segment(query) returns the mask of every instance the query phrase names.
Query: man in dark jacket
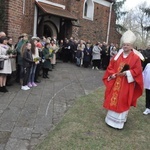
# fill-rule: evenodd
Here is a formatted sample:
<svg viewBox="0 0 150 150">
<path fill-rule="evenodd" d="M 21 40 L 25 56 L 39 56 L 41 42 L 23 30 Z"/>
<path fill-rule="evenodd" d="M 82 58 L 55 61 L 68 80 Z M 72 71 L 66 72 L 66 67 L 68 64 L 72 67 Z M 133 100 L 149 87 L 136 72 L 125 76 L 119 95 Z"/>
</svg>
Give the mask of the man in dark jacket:
<svg viewBox="0 0 150 150">
<path fill-rule="evenodd" d="M 28 36 L 25 32 L 23 35 L 22 33 L 22 38 L 21 39 L 18 43 L 16 47 L 17 55 L 17 68 L 16 81 L 19 82 L 20 82 L 21 86 L 22 84 L 23 80 L 22 82 L 23 76 L 23 62 L 21 54 L 22 52 L 23 45 L 26 44 L 27 40 L 28 42 Z"/>
<path fill-rule="evenodd" d="M 105 69 L 103 70 L 107 69 L 107 67 L 109 64 L 110 59 L 110 55 L 108 51 L 107 44 L 106 42 L 103 42 L 103 44 L 101 48 L 102 48 L 101 54 L 102 64 L 102 69 Z"/>
<path fill-rule="evenodd" d="M 143 55 L 145 59 L 145 61 L 143 63 L 143 70 L 149 61 L 150 63 L 150 46 L 149 44 L 146 50 L 142 50 L 142 52 L 141 52 Z"/>
</svg>

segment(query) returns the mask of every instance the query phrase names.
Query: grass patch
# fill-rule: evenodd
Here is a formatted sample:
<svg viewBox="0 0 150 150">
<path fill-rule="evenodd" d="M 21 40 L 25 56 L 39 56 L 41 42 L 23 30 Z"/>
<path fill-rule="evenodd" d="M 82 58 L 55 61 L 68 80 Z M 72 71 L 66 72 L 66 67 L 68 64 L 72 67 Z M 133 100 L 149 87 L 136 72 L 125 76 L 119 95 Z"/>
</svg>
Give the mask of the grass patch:
<svg viewBox="0 0 150 150">
<path fill-rule="evenodd" d="M 110 127 L 106 125 L 104 120 L 107 112 L 102 106 L 103 104 L 104 88 L 100 88 L 92 94 L 85 96 L 79 98 L 74 105 L 66 114 L 60 123 L 56 127 L 53 131 L 50 132 L 46 139 L 35 148 L 35 150 L 145 150 L 150 149 L 150 134 L 149 136 L 150 128 L 150 115 L 145 117 L 142 113 L 145 108 L 145 99 L 144 94 L 138 101 L 138 106 L 135 108 L 131 108 L 129 112 L 128 118 L 123 130 L 117 130 Z"/>
</svg>

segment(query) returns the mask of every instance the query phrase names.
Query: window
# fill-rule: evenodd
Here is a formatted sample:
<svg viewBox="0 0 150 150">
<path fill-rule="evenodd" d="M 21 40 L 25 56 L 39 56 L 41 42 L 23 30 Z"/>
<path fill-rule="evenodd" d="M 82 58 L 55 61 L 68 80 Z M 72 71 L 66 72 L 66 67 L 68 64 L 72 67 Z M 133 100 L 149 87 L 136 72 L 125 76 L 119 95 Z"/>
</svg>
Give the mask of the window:
<svg viewBox="0 0 150 150">
<path fill-rule="evenodd" d="M 91 20 L 93 20 L 94 8 L 94 4 L 92 0 L 85 0 L 84 5 L 84 9 L 82 10 L 84 10 L 83 14 L 83 18 Z"/>
<path fill-rule="evenodd" d="M 88 6 L 87 2 L 85 2 L 84 15 L 85 16 L 87 16 L 87 12 Z"/>
</svg>

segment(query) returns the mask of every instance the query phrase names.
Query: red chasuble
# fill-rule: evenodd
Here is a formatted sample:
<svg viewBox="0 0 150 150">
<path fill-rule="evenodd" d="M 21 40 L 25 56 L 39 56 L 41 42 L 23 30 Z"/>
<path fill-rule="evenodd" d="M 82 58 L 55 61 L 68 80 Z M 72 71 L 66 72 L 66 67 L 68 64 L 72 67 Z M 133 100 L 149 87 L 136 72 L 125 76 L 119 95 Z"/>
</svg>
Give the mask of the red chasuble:
<svg viewBox="0 0 150 150">
<path fill-rule="evenodd" d="M 129 110 L 130 106 L 134 106 L 135 107 L 137 102 L 137 98 L 141 96 L 143 91 L 143 83 L 142 70 L 141 61 L 139 57 L 133 52 L 132 52 L 126 57 L 128 58 L 123 58 L 123 53 L 121 54 L 117 60 L 112 59 L 104 75 L 103 80 L 104 83 L 106 87 L 104 104 L 103 105 L 106 109 L 114 111 L 118 113 L 121 113 L 127 110 Z M 115 73 L 119 73 L 122 69 L 125 64 L 128 64 L 130 67 L 130 71 L 135 81 L 130 83 L 128 83 L 127 78 L 126 76 L 118 76 L 114 79 L 112 79 L 109 81 L 108 82 L 108 77 Z"/>
</svg>

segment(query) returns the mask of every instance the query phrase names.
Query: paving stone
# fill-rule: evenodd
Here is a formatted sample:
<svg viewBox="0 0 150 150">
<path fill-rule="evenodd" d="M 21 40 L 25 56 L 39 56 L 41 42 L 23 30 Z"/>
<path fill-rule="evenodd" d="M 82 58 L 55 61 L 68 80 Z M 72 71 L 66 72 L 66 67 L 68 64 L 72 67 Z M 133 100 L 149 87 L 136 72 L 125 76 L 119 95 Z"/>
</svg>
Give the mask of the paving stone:
<svg viewBox="0 0 150 150">
<path fill-rule="evenodd" d="M 30 149 L 32 149 L 41 142 L 39 138 L 41 137 L 36 138 L 38 137 L 35 138 L 31 138 L 30 143 Z"/>
<path fill-rule="evenodd" d="M 45 126 L 45 124 L 36 124 L 34 127 L 34 128 L 32 132 L 32 133 L 41 134 L 42 136 L 46 136 L 51 129 L 52 127 L 53 129 L 53 125 L 51 124 L 49 124 Z"/>
<path fill-rule="evenodd" d="M 22 101 L 26 101 L 26 100 L 30 94 L 30 91 L 29 90 L 25 91 L 22 90 L 18 91 L 18 92 L 16 96 L 16 99 L 20 99 Z"/>
<path fill-rule="evenodd" d="M 38 133 L 32 133 L 31 138 L 40 138 L 42 134 Z"/>
<path fill-rule="evenodd" d="M 20 109 L 24 107 L 25 103 L 26 102 L 19 100 L 21 99 L 17 100 L 19 99 L 16 99 L 12 101 L 9 106 L 20 108 Z"/>
<path fill-rule="evenodd" d="M 9 138 L 11 134 L 11 132 L 5 131 L 0 131 L 0 144 L 6 144 L 7 143 Z"/>
<path fill-rule="evenodd" d="M 5 144 L 0 144 L 0 150 L 4 150 L 5 148 Z"/>
<path fill-rule="evenodd" d="M 7 104 L 0 104 L 0 110 L 4 110 L 9 106 Z"/>
<path fill-rule="evenodd" d="M 29 141 L 27 140 L 23 140 L 12 138 L 10 138 L 5 148 L 5 150 L 28 150 L 29 146 Z"/>
<path fill-rule="evenodd" d="M 17 127 L 22 127 L 33 128 L 35 120 L 33 120 L 35 119 L 29 116 L 27 116 L 21 115 L 18 119 L 15 125 Z"/>
<path fill-rule="evenodd" d="M 10 94 L 6 94 L 5 96 L 4 94 L 0 100 L 0 104 L 3 104 L 8 105 L 12 100 L 12 98 L 10 98 Z"/>
<path fill-rule="evenodd" d="M 48 109 L 48 112 L 47 112 L 49 116 L 51 116 L 52 117 L 52 113 L 53 113 L 53 99 L 50 104 L 49 104 L 50 100 L 47 101 L 47 102 L 44 101 L 44 102 L 41 102 L 41 103 L 38 109 L 37 115 L 45 115 L 47 110 Z M 50 108 L 48 109 L 48 107 Z M 49 105 L 48 104 L 49 104 Z M 38 117 L 38 116 L 37 116 Z"/>
<path fill-rule="evenodd" d="M 19 127 L 15 127 L 11 135 L 11 138 L 21 139 L 25 140 L 29 140 L 31 137 L 32 132 L 33 128 Z"/>
<path fill-rule="evenodd" d="M 7 107 L 2 115 L 0 119 L 1 123 L 2 121 L 6 121 L 15 122 L 16 121 L 21 111 L 22 110 L 16 107 Z"/>
<path fill-rule="evenodd" d="M 0 126 L 0 131 L 7 131 L 12 132 L 13 129 L 15 125 L 15 122 L 12 122 L 8 120 L 3 120 L 5 121 L 1 121 Z"/>
</svg>

